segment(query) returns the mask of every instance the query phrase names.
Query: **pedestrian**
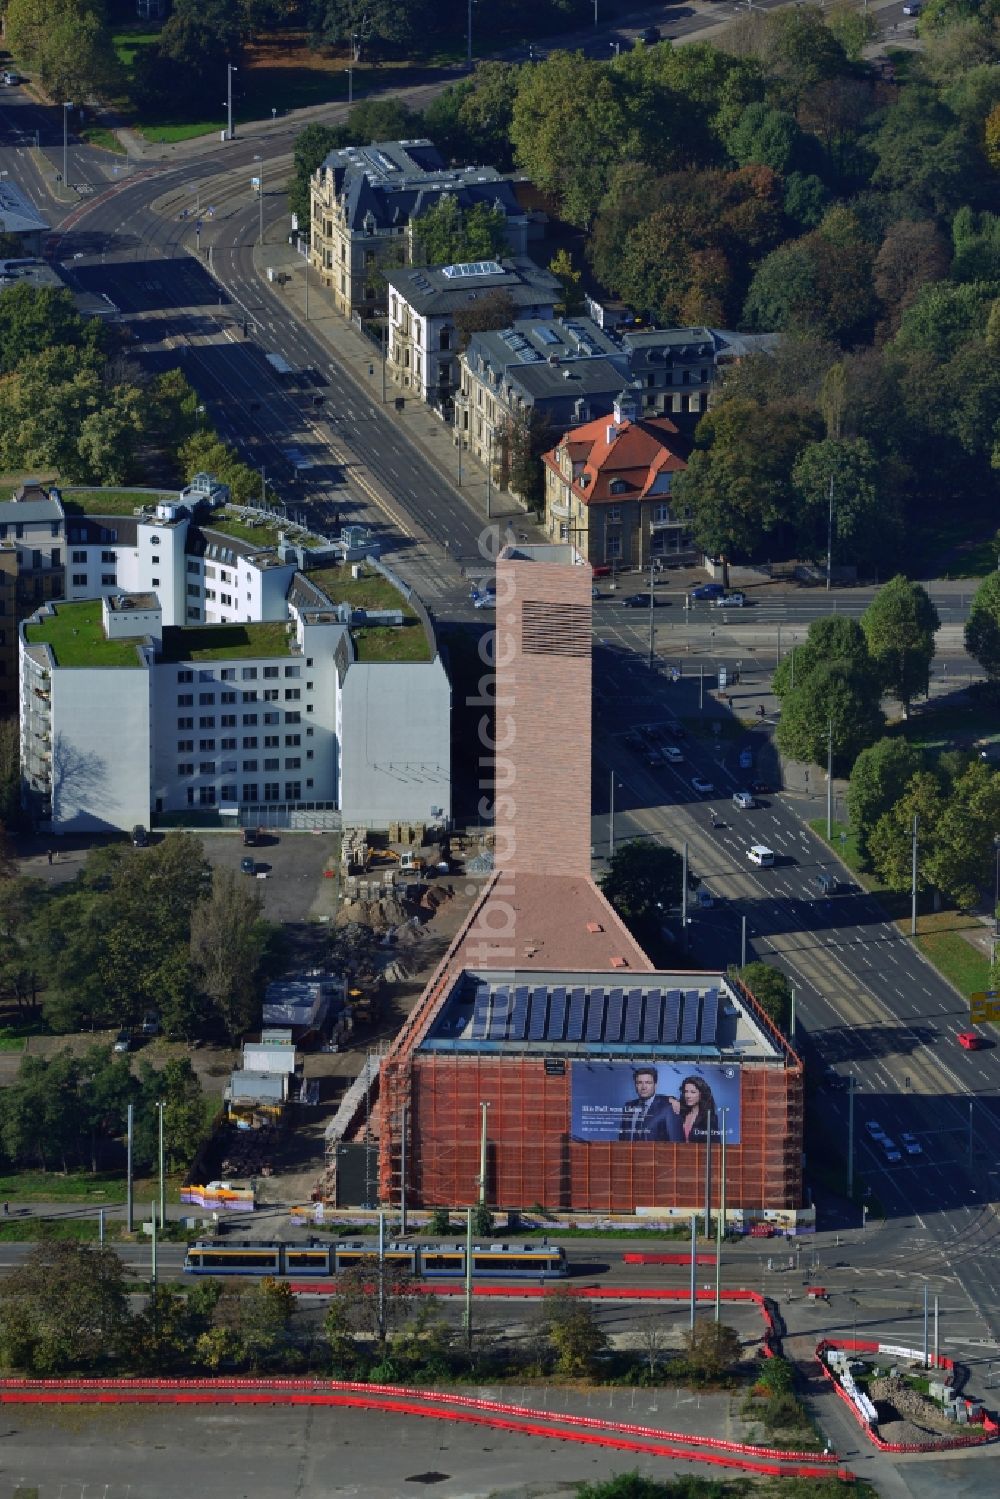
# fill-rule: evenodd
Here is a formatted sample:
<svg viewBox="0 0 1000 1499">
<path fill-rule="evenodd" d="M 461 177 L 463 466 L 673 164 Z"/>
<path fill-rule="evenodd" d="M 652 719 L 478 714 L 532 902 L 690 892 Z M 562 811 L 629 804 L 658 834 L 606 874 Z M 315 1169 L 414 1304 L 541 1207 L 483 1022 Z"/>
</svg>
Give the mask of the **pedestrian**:
<svg viewBox="0 0 1000 1499">
<path fill-rule="evenodd" d="M 3 1204 L 3 1213 L 5 1217 L 9 1217 L 9 1202 L 5 1200 Z"/>
<path fill-rule="evenodd" d="M 51 848 L 47 850 L 47 863 L 51 866 L 53 862 L 53 852 Z"/>
</svg>

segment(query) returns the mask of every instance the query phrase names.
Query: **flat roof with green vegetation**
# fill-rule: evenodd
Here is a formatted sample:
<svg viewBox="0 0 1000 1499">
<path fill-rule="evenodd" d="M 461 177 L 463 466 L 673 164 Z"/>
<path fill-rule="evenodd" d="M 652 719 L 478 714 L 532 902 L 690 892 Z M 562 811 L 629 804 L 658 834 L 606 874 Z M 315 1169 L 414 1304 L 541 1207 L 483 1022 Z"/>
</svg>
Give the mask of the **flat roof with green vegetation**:
<svg viewBox="0 0 1000 1499">
<path fill-rule="evenodd" d="M 168 662 L 189 661 L 214 661 L 231 659 L 281 657 L 291 654 L 286 621 L 271 621 L 260 623 L 173 627 L 164 629 L 161 659 Z"/>
<path fill-rule="evenodd" d="M 131 516 L 137 508 L 154 506 L 159 501 L 165 499 L 177 500 L 177 492 L 133 489 L 97 488 L 69 488 L 60 490 L 63 506 L 67 515 L 78 514 L 120 516 Z"/>
<path fill-rule="evenodd" d="M 327 595 L 333 603 L 349 603 L 353 608 L 370 609 L 401 609 L 403 617 L 403 626 L 352 626 L 351 633 L 358 662 L 419 662 L 432 660 L 432 650 L 420 619 L 403 595 L 381 574 L 371 570 L 355 580 L 348 568 L 333 567 L 307 571 L 306 579 Z"/>
<path fill-rule="evenodd" d="M 283 534 L 287 541 L 308 550 L 322 550 L 325 544 L 319 538 L 303 532 L 294 524 L 280 525 L 265 521 L 252 522 L 227 509 L 215 514 L 201 526 L 204 531 L 214 531 L 248 543 L 261 549 L 273 548 L 278 545 L 279 534 Z"/>
<path fill-rule="evenodd" d="M 37 623 L 26 626 L 26 639 L 29 645 L 47 645 L 52 649 L 57 666 L 61 668 L 88 668 L 137 667 L 142 665 L 136 648 L 144 637 L 108 640 L 104 632 L 102 620 L 102 605 L 100 599 L 80 602 L 56 604 L 54 613 Z"/>
</svg>

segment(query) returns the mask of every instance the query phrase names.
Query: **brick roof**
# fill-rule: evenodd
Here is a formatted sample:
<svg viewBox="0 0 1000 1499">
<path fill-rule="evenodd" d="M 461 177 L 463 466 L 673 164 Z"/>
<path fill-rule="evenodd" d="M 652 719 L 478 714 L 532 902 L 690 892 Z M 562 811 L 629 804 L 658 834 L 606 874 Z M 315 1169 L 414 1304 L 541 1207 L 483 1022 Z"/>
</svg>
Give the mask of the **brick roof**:
<svg viewBox="0 0 1000 1499">
<path fill-rule="evenodd" d="M 668 417 L 658 416 L 615 422 L 613 417 L 601 417 L 567 432 L 556 447 L 543 455 L 545 463 L 562 477 L 559 459 L 561 449 L 566 449 L 574 466 L 582 463 L 583 469 L 573 481 L 573 492 L 585 503 L 617 503 L 629 499 L 652 499 L 668 495 L 666 475 L 684 471 L 691 444 Z"/>
</svg>

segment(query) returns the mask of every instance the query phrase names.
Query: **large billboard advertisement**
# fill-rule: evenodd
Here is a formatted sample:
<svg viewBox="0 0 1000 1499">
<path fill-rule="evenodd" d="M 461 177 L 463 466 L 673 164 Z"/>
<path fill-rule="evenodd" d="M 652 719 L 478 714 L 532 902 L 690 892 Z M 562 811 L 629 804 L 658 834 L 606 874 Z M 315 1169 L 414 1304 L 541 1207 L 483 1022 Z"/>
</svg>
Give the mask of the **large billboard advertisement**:
<svg viewBox="0 0 1000 1499">
<path fill-rule="evenodd" d="M 664 1062 L 573 1061 L 571 1081 L 571 1133 L 574 1140 L 585 1142 L 608 1142 L 704 1144 L 709 1136 L 714 1144 L 722 1141 L 723 1109 L 726 1144 L 740 1144 L 740 1079 L 738 1066 L 721 1064 L 696 1067 Z"/>
</svg>

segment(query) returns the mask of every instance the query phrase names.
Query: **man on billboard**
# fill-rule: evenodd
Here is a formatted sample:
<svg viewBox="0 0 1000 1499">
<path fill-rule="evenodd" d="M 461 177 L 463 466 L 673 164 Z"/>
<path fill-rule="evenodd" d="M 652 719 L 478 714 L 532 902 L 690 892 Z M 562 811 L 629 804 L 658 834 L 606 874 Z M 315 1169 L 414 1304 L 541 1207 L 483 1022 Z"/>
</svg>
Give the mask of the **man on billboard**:
<svg viewBox="0 0 1000 1499">
<path fill-rule="evenodd" d="M 679 1116 L 669 1099 L 657 1093 L 658 1070 L 649 1064 L 633 1068 L 633 1081 L 637 1097 L 623 1104 L 619 1140 L 633 1142 L 679 1142 L 682 1137 L 682 1128 Z"/>
</svg>

